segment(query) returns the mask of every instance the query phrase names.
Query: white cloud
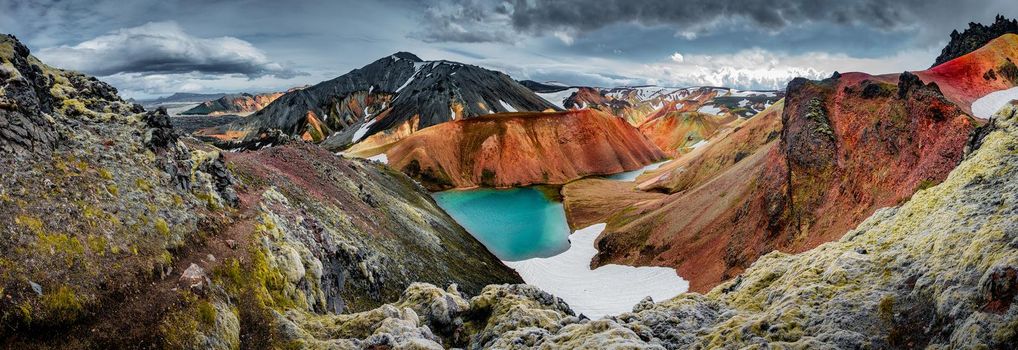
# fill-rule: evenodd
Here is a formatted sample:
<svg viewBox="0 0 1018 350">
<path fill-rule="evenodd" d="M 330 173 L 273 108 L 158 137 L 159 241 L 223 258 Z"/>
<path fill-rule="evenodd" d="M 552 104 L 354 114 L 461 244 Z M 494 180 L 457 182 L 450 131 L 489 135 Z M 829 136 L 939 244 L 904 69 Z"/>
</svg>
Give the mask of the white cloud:
<svg viewBox="0 0 1018 350">
<path fill-rule="evenodd" d="M 752 48 L 731 54 L 715 55 L 672 55 L 668 61 L 640 66 L 621 73 L 631 76 L 653 78 L 662 85 L 687 86 L 708 85 L 760 89 L 783 89 L 787 82 L 796 77 L 803 77 L 817 79 L 828 77 L 835 71 L 859 71 L 873 74 L 898 73 L 907 70 L 918 70 L 925 69 L 916 62 L 927 62 L 937 54 L 932 50 L 922 50 L 906 51 L 887 57 L 869 58 L 860 58 L 839 54 L 821 53 L 817 52 L 792 55 L 777 53 L 758 48 Z"/>
<path fill-rule="evenodd" d="M 150 22 L 140 26 L 116 30 L 72 46 L 66 45 L 39 50 L 38 56 L 51 65 L 81 71 L 100 76 L 106 76 L 122 73 L 157 74 L 180 74 L 196 72 L 207 74 L 235 74 L 253 78 L 267 76 L 289 78 L 300 74 L 272 61 L 261 51 L 248 42 L 232 37 L 200 38 L 187 34 L 176 22 Z"/>
<path fill-rule="evenodd" d="M 165 74 L 118 73 L 101 79 L 117 87 L 122 97 L 128 98 L 147 99 L 167 95 L 178 92 L 223 92 L 232 93 L 247 92 L 252 93 L 278 91 L 283 91 L 293 87 L 316 83 L 333 77 L 320 75 L 310 76 L 303 76 L 290 79 L 284 79 L 272 76 L 266 76 L 251 78 L 241 75 L 212 76 L 199 73 Z"/>
<path fill-rule="evenodd" d="M 677 63 L 681 63 L 684 61 L 684 57 L 681 53 L 677 52 L 675 52 L 670 56 L 671 60 Z"/>
<path fill-rule="evenodd" d="M 567 45 L 571 45 L 575 42 L 574 36 L 567 32 L 563 31 L 554 31 L 553 35 Z"/>
</svg>

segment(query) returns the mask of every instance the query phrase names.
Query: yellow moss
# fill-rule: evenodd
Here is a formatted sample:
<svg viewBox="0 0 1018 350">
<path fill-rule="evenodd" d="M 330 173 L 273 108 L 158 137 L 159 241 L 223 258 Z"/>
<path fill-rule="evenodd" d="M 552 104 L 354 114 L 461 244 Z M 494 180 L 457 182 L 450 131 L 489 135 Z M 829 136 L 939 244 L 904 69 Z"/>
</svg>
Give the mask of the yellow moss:
<svg viewBox="0 0 1018 350">
<path fill-rule="evenodd" d="M 157 232 L 158 233 L 163 236 L 169 236 L 171 233 L 170 229 L 166 221 L 162 218 L 157 218 L 155 221 L 154 226 Z"/>
<path fill-rule="evenodd" d="M 213 305 L 207 301 L 202 301 L 198 303 L 197 308 L 199 318 L 205 326 L 212 326 L 215 324 L 215 320 L 217 316 L 217 311 Z"/>
<path fill-rule="evenodd" d="M 73 289 L 67 286 L 61 286 L 54 292 L 45 294 L 42 299 L 42 306 L 50 319 L 58 321 L 73 321 L 80 315 L 83 310 L 81 301 Z"/>
<path fill-rule="evenodd" d="M 206 207 L 211 210 L 217 210 L 222 209 L 215 197 L 210 193 L 204 192 L 196 193 L 195 196 L 202 200 L 202 201 L 206 203 Z"/>
<path fill-rule="evenodd" d="M 32 307 L 30 303 L 27 301 L 18 305 L 18 310 L 21 315 L 22 320 L 27 323 L 31 322 L 33 318 Z"/>
<path fill-rule="evenodd" d="M 102 236 L 94 235 L 89 235 L 86 240 L 89 248 L 92 253 L 100 255 L 100 256 L 105 255 L 106 250 L 108 246 L 108 242 L 106 238 Z"/>
<path fill-rule="evenodd" d="M 97 116 L 96 113 L 88 109 L 80 100 L 71 98 L 63 100 L 60 108 L 61 113 L 69 115 L 72 114 L 78 114 L 92 117 Z"/>
<path fill-rule="evenodd" d="M 106 188 L 109 193 L 114 196 L 119 196 L 119 189 L 117 185 L 114 184 L 110 184 L 106 186 Z"/>
<path fill-rule="evenodd" d="M 153 186 L 146 180 L 142 178 L 139 178 L 135 180 L 136 187 L 137 187 L 143 191 L 148 192 L 150 192 Z"/>
<path fill-rule="evenodd" d="M 108 170 L 104 168 L 100 168 L 98 171 L 99 176 L 104 179 L 109 180 L 113 178 L 112 173 Z"/>
<path fill-rule="evenodd" d="M 159 258 L 159 262 L 164 265 L 168 265 L 172 263 L 173 262 L 173 258 L 172 254 L 165 250 L 160 254 Z"/>
<path fill-rule="evenodd" d="M 73 236 L 62 233 L 56 233 L 50 234 L 44 233 L 37 234 L 38 239 L 36 243 L 38 248 L 41 252 L 53 254 L 61 253 L 65 255 L 68 264 L 72 264 L 74 260 L 83 255 L 84 251 L 84 247 L 80 240 Z"/>
<path fill-rule="evenodd" d="M 16 223 L 27 228 L 35 234 L 39 234 L 44 233 L 43 227 L 43 223 L 39 219 L 25 215 L 18 215 L 15 220 Z"/>
<path fill-rule="evenodd" d="M 186 309 L 180 311 L 174 312 L 167 316 L 162 322 L 159 327 L 160 332 L 164 343 L 164 348 L 178 349 L 201 348 L 196 342 L 195 336 L 198 332 L 198 323 L 190 312 Z"/>
</svg>

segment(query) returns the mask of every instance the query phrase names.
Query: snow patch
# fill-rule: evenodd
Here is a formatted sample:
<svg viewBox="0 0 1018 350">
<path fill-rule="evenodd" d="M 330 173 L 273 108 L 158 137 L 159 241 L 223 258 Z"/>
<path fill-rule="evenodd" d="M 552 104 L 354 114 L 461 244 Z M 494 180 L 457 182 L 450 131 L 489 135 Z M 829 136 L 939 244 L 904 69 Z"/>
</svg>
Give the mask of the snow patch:
<svg viewBox="0 0 1018 350">
<path fill-rule="evenodd" d="M 714 115 L 718 115 L 721 113 L 721 109 L 718 106 L 714 105 L 702 105 L 698 110 L 698 112 L 703 113 Z"/>
<path fill-rule="evenodd" d="M 576 88 L 570 88 L 559 92 L 545 93 L 538 93 L 539 96 L 550 102 L 554 105 L 560 108 L 565 109 L 564 105 L 564 101 L 568 98 L 574 93 L 579 90 Z"/>
<path fill-rule="evenodd" d="M 644 166 L 643 168 L 632 171 L 625 172 L 614 174 L 607 176 L 608 179 L 627 182 L 631 181 L 635 181 L 637 177 L 648 171 L 656 170 L 662 165 L 669 161 L 666 160 Z"/>
<path fill-rule="evenodd" d="M 504 101 L 505 100 L 499 100 L 500 104 L 509 112 L 518 112 L 518 110 Z"/>
<path fill-rule="evenodd" d="M 563 299 L 575 310 L 593 319 L 599 319 L 606 315 L 612 315 L 632 311 L 632 307 L 649 295 L 656 301 L 663 301 L 687 291 L 689 286 L 688 282 L 678 276 L 674 269 L 662 267 L 636 267 L 610 264 L 591 270 L 589 264 L 597 252 L 593 242 L 607 225 L 602 222 L 576 231 L 570 236 L 571 246 L 566 252 L 547 258 L 537 258 L 520 261 L 504 263 L 517 271 L 526 282 Z"/>
<path fill-rule="evenodd" d="M 356 131 L 355 132 L 353 136 L 352 141 L 355 142 L 359 141 L 367 132 L 370 127 L 375 123 L 375 119 L 370 119 L 365 123 Z M 369 116 L 364 117 L 367 118 L 371 116 Z"/>
<path fill-rule="evenodd" d="M 993 92 L 982 97 L 973 102 L 971 109 L 973 114 L 977 117 L 984 119 L 989 119 L 1008 103 L 1013 100 L 1018 100 L 1018 87 L 1014 87 L 1009 89 Z"/>
<path fill-rule="evenodd" d="M 366 158 L 368 160 L 380 162 L 384 164 L 388 164 L 388 161 L 387 156 L 384 152 L 380 154 Z"/>
<path fill-rule="evenodd" d="M 691 146 L 689 147 L 694 150 L 707 145 L 709 142 L 706 140 L 701 140 Z"/>
</svg>

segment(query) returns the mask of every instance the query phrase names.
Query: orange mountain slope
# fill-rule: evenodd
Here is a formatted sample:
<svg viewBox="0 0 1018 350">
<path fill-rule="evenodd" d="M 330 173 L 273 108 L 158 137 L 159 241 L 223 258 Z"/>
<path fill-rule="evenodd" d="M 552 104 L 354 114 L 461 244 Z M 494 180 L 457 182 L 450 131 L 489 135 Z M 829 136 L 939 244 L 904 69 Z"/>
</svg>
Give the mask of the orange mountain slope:
<svg viewBox="0 0 1018 350">
<path fill-rule="evenodd" d="M 479 187 L 511 187 L 535 184 L 559 184 L 590 175 L 609 174 L 633 170 L 665 158 L 664 154 L 625 120 L 599 111 L 586 109 L 551 113 L 505 113 L 476 118 L 458 120 L 423 129 L 398 142 L 385 152 L 390 166 L 418 179 L 431 190 Z"/>
<path fill-rule="evenodd" d="M 723 127 L 740 122 L 740 118 L 731 115 L 719 116 L 693 111 L 682 112 L 666 108 L 662 108 L 639 126 L 639 130 L 660 148 L 671 156 L 677 156 L 691 151 L 696 147 L 717 134 Z"/>
<path fill-rule="evenodd" d="M 970 114 L 972 102 L 988 93 L 1013 87 L 1018 85 L 1018 67 L 1015 62 L 1018 58 L 1018 34 L 1006 34 L 991 41 L 982 48 L 932 68 L 925 71 L 915 72 L 925 83 L 936 82 L 946 97 Z"/>
<path fill-rule="evenodd" d="M 939 182 L 960 161 L 969 132 L 975 127 L 971 118 L 931 85 L 923 85 L 913 74 L 903 74 L 902 84 L 887 83 L 887 77 L 875 77 L 860 73 L 851 73 L 816 82 L 798 79 L 789 84 L 785 104 L 779 104 L 736 127 L 718 134 L 708 145 L 639 178 L 632 191 L 644 190 L 668 193 L 667 197 L 631 205 L 607 217 L 608 227 L 598 240 L 597 265 L 616 263 L 676 267 L 694 291 L 704 291 L 740 272 L 764 253 L 774 250 L 798 252 L 838 238 L 880 207 L 892 206 L 908 198 L 917 190 Z"/>
</svg>

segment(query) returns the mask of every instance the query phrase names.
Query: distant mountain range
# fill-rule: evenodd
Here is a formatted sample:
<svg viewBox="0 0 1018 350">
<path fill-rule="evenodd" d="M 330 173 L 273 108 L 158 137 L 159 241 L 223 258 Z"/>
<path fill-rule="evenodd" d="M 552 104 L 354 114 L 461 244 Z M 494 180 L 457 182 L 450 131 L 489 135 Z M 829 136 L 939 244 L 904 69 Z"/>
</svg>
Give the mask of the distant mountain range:
<svg viewBox="0 0 1018 350">
<path fill-rule="evenodd" d="M 227 95 L 226 93 L 187 93 L 179 92 L 168 96 L 147 100 L 135 100 L 144 106 L 155 106 L 168 103 L 197 102 L 215 100 L 223 97 Z"/>
<path fill-rule="evenodd" d="M 182 115 L 211 115 L 213 116 L 227 114 L 247 114 L 254 113 L 284 94 L 283 92 L 272 92 L 274 93 L 251 94 L 246 93 L 225 95 L 217 99 L 213 100 L 205 101 L 194 107 L 180 113 Z"/>
<path fill-rule="evenodd" d="M 447 61 L 424 61 L 412 53 L 401 52 L 386 57 L 334 79 L 298 91 L 288 92 L 263 109 L 243 120 L 228 125 L 200 131 L 198 135 L 216 139 L 222 142 L 249 142 L 264 138 L 273 130 L 321 144 L 331 149 L 341 149 L 385 131 L 384 135 L 371 142 L 378 145 L 388 144 L 414 131 L 449 121 L 502 112 L 554 110 L 558 108 L 540 97 L 505 74 L 471 65 Z"/>
</svg>

